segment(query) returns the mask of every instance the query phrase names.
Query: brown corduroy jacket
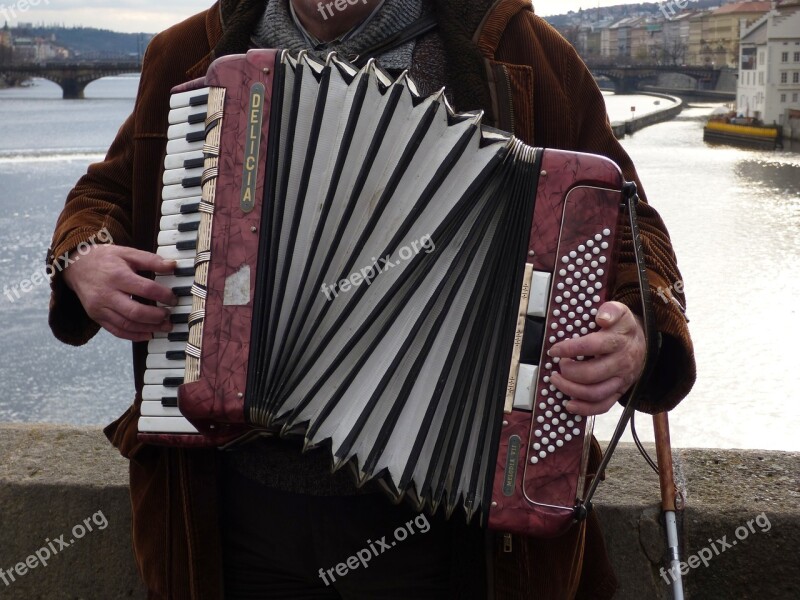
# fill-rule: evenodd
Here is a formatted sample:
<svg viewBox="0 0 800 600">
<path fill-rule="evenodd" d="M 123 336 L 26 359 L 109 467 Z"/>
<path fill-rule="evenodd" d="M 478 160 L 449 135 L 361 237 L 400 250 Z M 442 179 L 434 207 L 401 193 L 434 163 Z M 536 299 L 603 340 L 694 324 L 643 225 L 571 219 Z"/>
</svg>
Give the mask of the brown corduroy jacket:
<svg viewBox="0 0 800 600">
<path fill-rule="evenodd" d="M 492 4 L 463 0 L 433 0 L 448 60 L 448 82 L 458 110 L 484 109 L 485 122 L 513 133 L 529 144 L 606 155 L 619 164 L 627 179 L 639 182 L 632 163 L 610 131 L 602 98 L 590 73 L 570 45 L 534 13 L 527 0 L 498 0 Z M 165 154 L 169 90 L 175 85 L 203 75 L 214 57 L 245 50 L 252 26 L 263 11 L 264 0 L 226 0 L 154 37 L 146 52 L 139 91 L 133 113 L 122 126 L 104 161 L 93 165 L 70 193 L 56 228 L 48 258 L 51 263 L 106 228 L 116 243 L 154 252 L 158 227 L 161 165 Z M 105 432 L 130 463 L 134 548 L 140 572 L 153 598 L 218 598 L 222 596 L 216 485 L 218 465 L 216 451 L 164 449 L 139 444 L 136 435 L 147 344 L 133 344 L 136 402 Z M 521 540 L 512 554 L 496 560 L 495 590 L 498 598 L 567 598 L 572 596 L 608 598 L 615 588 L 594 520 L 556 541 Z M 655 311 L 663 342 L 655 372 L 643 398 L 642 409 L 651 412 L 671 409 L 690 391 L 695 375 L 693 351 L 684 316 L 674 302 L 655 301 Z M 681 278 L 666 230 L 658 214 L 647 204 L 640 205 L 640 221 L 651 286 L 670 291 Z M 58 275 L 53 279 L 49 323 L 56 337 L 75 346 L 87 342 L 99 329 Z M 638 312 L 635 270 L 629 241 L 621 253 L 615 298 Z M 581 557 L 584 546 L 587 554 L 581 577 Z M 677 302 L 685 306 L 684 298 L 675 294 Z"/>
</svg>

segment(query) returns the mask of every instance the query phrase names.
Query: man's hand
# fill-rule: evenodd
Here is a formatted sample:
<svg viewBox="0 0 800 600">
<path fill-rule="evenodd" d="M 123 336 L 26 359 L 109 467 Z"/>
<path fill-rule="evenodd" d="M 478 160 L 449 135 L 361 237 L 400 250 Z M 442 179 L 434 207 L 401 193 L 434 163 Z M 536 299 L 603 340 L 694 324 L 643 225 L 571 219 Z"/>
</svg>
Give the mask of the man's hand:
<svg viewBox="0 0 800 600">
<path fill-rule="evenodd" d="M 643 369 L 646 345 L 641 322 L 625 305 L 617 302 L 607 302 L 600 307 L 596 319 L 599 330 L 582 337 L 565 340 L 553 346 L 550 351 L 551 357 L 560 357 L 559 367 L 561 372 L 552 375 L 552 383 L 562 392 L 572 398 L 566 407 L 569 412 L 581 415 L 596 415 L 606 413 L 635 382 Z M 579 362 L 577 357 L 587 357 Z"/>
<path fill-rule="evenodd" d="M 135 300 L 131 296 L 157 301 L 170 306 L 176 304 L 177 299 L 170 289 L 139 275 L 136 271 L 153 271 L 157 273 L 168 273 L 174 271 L 175 261 L 167 261 L 154 254 L 131 248 L 112 245 L 97 245 L 66 268 L 63 273 L 65 283 L 76 293 L 88 315 L 115 336 L 132 341 L 146 341 L 152 338 L 153 333 L 159 331 L 171 331 L 168 308 L 145 305 Z"/>
</svg>

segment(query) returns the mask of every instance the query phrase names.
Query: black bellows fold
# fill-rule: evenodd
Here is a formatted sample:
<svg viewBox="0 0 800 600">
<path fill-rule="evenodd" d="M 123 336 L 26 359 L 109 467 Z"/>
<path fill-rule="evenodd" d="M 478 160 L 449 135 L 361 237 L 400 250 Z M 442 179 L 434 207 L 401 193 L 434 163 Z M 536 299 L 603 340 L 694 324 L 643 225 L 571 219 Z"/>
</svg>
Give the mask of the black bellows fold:
<svg viewBox="0 0 800 600">
<path fill-rule="evenodd" d="M 460 503 L 470 515 L 483 509 L 493 473 L 536 191 L 540 153 L 506 134 L 481 127 L 480 114 L 453 115 L 442 93 L 422 99 L 407 76 L 392 80 L 372 63 L 359 71 L 331 56 L 324 65 L 306 57 L 284 55 L 273 92 L 259 263 L 245 407 L 249 420 L 256 426 L 282 426 L 284 434 L 304 434 L 307 446 L 330 444 L 335 469 L 351 463 L 362 482 L 376 477 L 396 499 L 404 495 L 433 511 L 443 504 L 449 513 Z"/>
</svg>

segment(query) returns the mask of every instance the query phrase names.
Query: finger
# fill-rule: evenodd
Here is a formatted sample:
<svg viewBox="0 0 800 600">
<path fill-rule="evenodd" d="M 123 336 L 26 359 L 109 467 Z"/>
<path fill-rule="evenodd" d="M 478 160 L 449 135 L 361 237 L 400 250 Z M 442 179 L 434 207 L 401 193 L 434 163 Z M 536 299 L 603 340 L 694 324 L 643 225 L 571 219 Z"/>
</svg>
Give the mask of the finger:
<svg viewBox="0 0 800 600">
<path fill-rule="evenodd" d="M 161 325 L 169 319 L 170 313 L 168 308 L 147 305 L 132 299 L 124 293 L 115 293 L 104 307 L 112 312 L 116 313 L 129 322 L 152 326 L 151 330 L 155 330 L 155 326 Z"/>
<path fill-rule="evenodd" d="M 152 334 L 146 333 L 136 333 L 123 330 L 109 323 L 101 324 L 107 331 L 116 337 L 122 339 L 134 342 L 145 342 L 152 339 Z"/>
<path fill-rule="evenodd" d="M 569 413 L 584 416 L 590 416 L 604 414 L 610 410 L 621 398 L 622 394 L 613 394 L 608 398 L 599 402 L 587 402 L 580 400 L 571 400 L 567 402 L 566 409 Z"/>
<path fill-rule="evenodd" d="M 128 247 L 117 247 L 119 250 L 119 255 L 136 270 L 145 271 L 151 271 L 159 273 L 171 273 L 175 268 L 177 263 L 173 260 L 166 260 L 156 254 Z"/>
<path fill-rule="evenodd" d="M 597 325 L 603 329 L 609 329 L 619 324 L 622 324 L 626 317 L 631 314 L 629 309 L 624 305 L 618 302 L 610 301 L 600 306 L 596 319 Z"/>
<path fill-rule="evenodd" d="M 167 319 L 158 323 L 149 323 L 134 321 L 106 306 L 95 320 L 103 326 L 112 325 L 117 329 L 126 331 L 130 333 L 141 333 L 152 334 L 156 332 L 167 332 L 172 330 L 172 324 Z"/>
<path fill-rule="evenodd" d="M 559 363 L 559 370 L 561 375 L 566 379 L 572 382 L 588 385 L 600 383 L 624 372 L 621 354 L 612 354 L 600 355 L 584 361 L 579 361 L 568 358 L 563 358 Z"/>
<path fill-rule="evenodd" d="M 578 383 L 568 380 L 559 373 L 554 373 L 551 377 L 551 382 L 555 385 L 557 389 L 572 398 L 588 402 L 601 402 L 613 395 L 622 393 L 623 382 L 621 378 L 616 376 L 601 382 L 589 385 Z"/>
<path fill-rule="evenodd" d="M 120 290 L 129 296 L 136 296 L 148 300 L 156 301 L 168 306 L 175 306 L 179 301 L 171 289 L 165 286 L 161 285 L 150 279 L 136 274 L 132 272 L 121 274 L 117 284 Z"/>
<path fill-rule="evenodd" d="M 597 356 L 611 354 L 617 352 L 624 347 L 626 339 L 623 335 L 612 331 L 602 330 L 581 337 L 565 340 L 555 345 L 548 351 L 548 355 L 552 357 L 571 358 L 576 358 L 580 356 Z"/>
</svg>

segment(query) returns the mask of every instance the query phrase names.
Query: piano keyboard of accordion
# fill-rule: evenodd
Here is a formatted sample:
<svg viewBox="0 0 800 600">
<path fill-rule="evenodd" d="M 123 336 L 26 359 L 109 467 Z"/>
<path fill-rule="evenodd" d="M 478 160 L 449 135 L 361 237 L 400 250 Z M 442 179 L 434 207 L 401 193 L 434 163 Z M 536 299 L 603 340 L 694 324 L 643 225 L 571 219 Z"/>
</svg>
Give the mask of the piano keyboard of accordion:
<svg viewBox="0 0 800 600">
<path fill-rule="evenodd" d="M 427 511 L 464 509 L 469 518 L 478 513 L 495 529 L 553 536 L 569 525 L 583 483 L 592 422 L 564 411 L 565 398 L 549 381 L 558 364 L 546 354 L 556 341 L 592 332 L 596 313 L 610 289 L 624 183 L 616 165 L 601 157 L 528 147 L 509 135 L 481 126 L 481 114 L 452 114 L 442 94 L 422 98 L 406 75 L 394 81 L 372 63 L 359 71 L 332 56 L 324 63 L 278 51 L 254 51 L 216 60 L 205 78 L 173 89 L 171 117 L 178 121 L 168 146 L 159 253 L 178 258 L 181 272 L 161 279 L 182 292 L 193 289 L 191 308 L 183 295 L 175 317 L 186 321 L 171 337 L 152 340 L 139 431 L 143 441 L 189 446 L 222 445 L 258 431 L 303 436 L 307 447 L 328 446 L 336 469 L 350 464 L 361 483 L 375 479 L 397 500 L 404 497 Z M 196 261 L 194 283 L 186 276 Z"/>
</svg>

